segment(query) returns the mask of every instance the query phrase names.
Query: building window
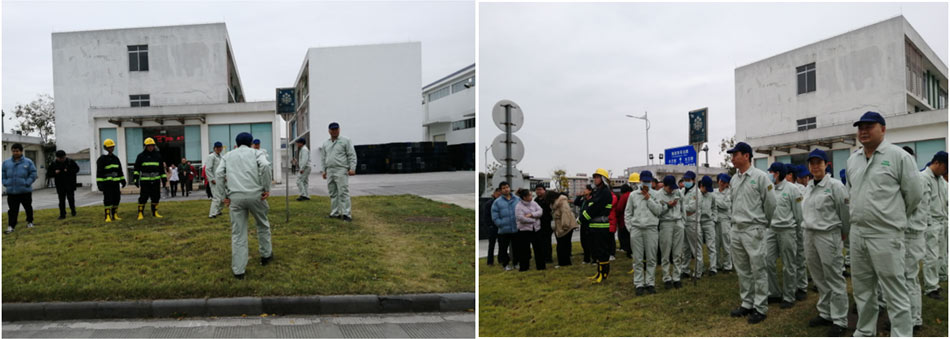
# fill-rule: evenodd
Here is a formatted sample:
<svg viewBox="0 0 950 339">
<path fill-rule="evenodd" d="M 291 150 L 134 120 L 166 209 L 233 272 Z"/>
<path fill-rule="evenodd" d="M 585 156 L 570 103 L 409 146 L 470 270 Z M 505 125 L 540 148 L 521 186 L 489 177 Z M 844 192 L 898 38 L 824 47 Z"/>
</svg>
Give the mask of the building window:
<svg viewBox="0 0 950 339">
<path fill-rule="evenodd" d="M 451 86 L 452 90 L 452 93 L 456 93 L 475 86 L 475 78 L 476 77 L 472 76 L 471 77 L 461 80 L 455 83 Z"/>
<path fill-rule="evenodd" d="M 464 120 L 456 121 L 452 123 L 452 129 L 453 131 L 473 128 L 475 127 L 475 118 L 472 118 Z"/>
<path fill-rule="evenodd" d="M 142 94 L 144 95 L 130 95 L 130 101 L 131 107 L 146 107 L 150 106 L 150 95 L 146 94 Z"/>
<path fill-rule="evenodd" d="M 148 45 L 133 45 L 128 47 L 129 61 L 129 71 L 149 71 L 148 62 Z"/>
<path fill-rule="evenodd" d="M 450 87 L 447 86 L 436 91 L 432 92 L 428 95 L 429 102 L 431 102 L 439 99 L 449 95 L 451 94 L 450 89 L 451 91 Z"/>
<path fill-rule="evenodd" d="M 803 66 L 796 67 L 797 79 L 797 93 L 800 94 L 816 91 L 815 64 L 811 63 Z"/>
<path fill-rule="evenodd" d="M 798 131 L 803 131 L 813 129 L 817 128 L 816 127 L 816 120 L 815 116 L 810 118 L 802 119 L 797 120 Z"/>
</svg>

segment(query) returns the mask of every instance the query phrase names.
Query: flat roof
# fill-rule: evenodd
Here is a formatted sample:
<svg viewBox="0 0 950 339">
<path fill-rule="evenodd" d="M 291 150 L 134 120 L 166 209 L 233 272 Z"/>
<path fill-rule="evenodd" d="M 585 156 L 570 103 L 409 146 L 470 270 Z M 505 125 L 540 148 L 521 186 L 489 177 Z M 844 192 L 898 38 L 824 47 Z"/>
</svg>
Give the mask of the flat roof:
<svg viewBox="0 0 950 339">
<path fill-rule="evenodd" d="M 427 88 L 428 88 L 445 80 L 453 77 L 459 74 L 466 72 L 470 70 L 475 69 L 476 64 L 474 63 L 461 69 L 448 75 L 437 80 L 427 85 L 422 88 L 424 92 Z"/>
</svg>

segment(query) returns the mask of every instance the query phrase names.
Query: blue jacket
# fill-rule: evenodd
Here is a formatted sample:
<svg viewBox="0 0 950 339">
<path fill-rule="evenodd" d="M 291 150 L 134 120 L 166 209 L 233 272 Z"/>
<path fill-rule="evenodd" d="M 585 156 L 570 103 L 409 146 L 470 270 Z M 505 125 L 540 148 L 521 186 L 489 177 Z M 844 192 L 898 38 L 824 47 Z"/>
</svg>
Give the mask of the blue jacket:
<svg viewBox="0 0 950 339">
<path fill-rule="evenodd" d="M 517 233 L 518 229 L 516 221 L 515 212 L 516 205 L 520 202 L 520 198 L 512 194 L 510 201 L 503 196 L 498 197 L 492 204 L 491 213 L 492 220 L 498 229 L 498 234 L 510 234 Z"/>
<path fill-rule="evenodd" d="M 20 194 L 32 192 L 32 185 L 37 177 L 37 170 L 32 160 L 22 155 L 19 161 L 14 161 L 12 157 L 4 161 L 2 166 L 3 176 L 2 180 L 7 194 Z"/>
</svg>

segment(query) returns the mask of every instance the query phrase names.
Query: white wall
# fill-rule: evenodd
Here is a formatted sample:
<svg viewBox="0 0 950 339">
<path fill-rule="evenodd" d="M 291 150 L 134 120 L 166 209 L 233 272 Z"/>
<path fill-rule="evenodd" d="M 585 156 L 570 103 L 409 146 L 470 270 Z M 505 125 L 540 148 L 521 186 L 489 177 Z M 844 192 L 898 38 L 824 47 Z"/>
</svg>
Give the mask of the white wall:
<svg viewBox="0 0 950 339">
<path fill-rule="evenodd" d="M 866 27 L 735 69 L 736 93 L 736 119 L 737 141 L 797 131 L 797 120 L 816 116 L 818 128 L 841 124 L 849 124 L 866 111 L 876 111 L 886 116 L 905 113 L 906 106 L 904 36 L 904 18 L 896 18 Z M 816 64 L 816 91 L 798 95 L 796 67 L 812 63 Z"/>
<path fill-rule="evenodd" d="M 68 153 L 96 147 L 90 140 L 95 140 L 93 131 L 88 130 L 93 121 L 88 112 L 88 107 L 130 107 L 129 94 L 150 94 L 150 106 L 219 103 L 228 103 L 227 72 L 227 32 L 224 23 L 213 24 L 52 33 L 52 42 L 54 85 L 58 144 Z M 149 70 L 145 72 L 129 72 L 128 45 L 148 45 Z"/>
<path fill-rule="evenodd" d="M 375 144 L 394 142 L 418 142 L 422 137 L 421 66 L 421 44 L 417 42 L 405 43 L 319 48 L 311 48 L 308 52 L 310 90 L 309 99 L 311 143 L 310 147 L 314 159 L 319 160 L 317 149 L 328 136 L 327 129 L 329 123 L 335 121 L 341 124 L 341 135 L 352 140 L 354 145 Z"/>
</svg>

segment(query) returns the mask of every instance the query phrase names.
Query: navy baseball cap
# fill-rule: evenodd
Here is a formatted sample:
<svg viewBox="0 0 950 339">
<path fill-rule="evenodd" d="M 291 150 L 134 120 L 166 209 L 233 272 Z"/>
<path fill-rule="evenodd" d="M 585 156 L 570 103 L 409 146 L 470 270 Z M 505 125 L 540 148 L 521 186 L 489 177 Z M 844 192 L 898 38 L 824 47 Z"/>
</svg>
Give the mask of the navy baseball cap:
<svg viewBox="0 0 950 339">
<path fill-rule="evenodd" d="M 331 129 L 337 129 L 341 126 L 336 122 L 331 122 L 333 123 L 330 123 L 328 128 Z"/>
<path fill-rule="evenodd" d="M 712 179 L 708 175 L 704 175 L 701 179 L 700 181 L 700 185 L 705 187 L 708 192 L 712 192 Z"/>
<path fill-rule="evenodd" d="M 730 154 L 737 152 L 741 152 L 745 153 L 752 154 L 752 149 L 750 145 L 744 142 L 739 142 L 731 149 L 726 152 Z"/>
<path fill-rule="evenodd" d="M 869 112 L 864 113 L 859 120 L 853 123 L 853 126 L 857 126 L 861 123 L 880 123 L 883 127 L 885 124 L 885 120 L 879 113 L 871 111 L 867 111 Z"/>
<path fill-rule="evenodd" d="M 719 181 L 725 182 L 728 183 L 731 181 L 731 177 L 728 174 L 724 173 L 720 173 L 718 177 Z"/>
<path fill-rule="evenodd" d="M 691 171 L 687 171 L 683 176 L 683 179 L 695 179 L 696 175 L 695 173 Z"/>
<path fill-rule="evenodd" d="M 254 139 L 252 143 L 255 144 L 259 144 L 261 143 L 260 139 Z"/>
<path fill-rule="evenodd" d="M 235 140 L 238 145 L 243 145 L 250 146 L 254 137 L 251 134 L 246 132 L 243 132 L 236 136 Z"/>
<path fill-rule="evenodd" d="M 826 162 L 828 162 L 828 157 L 826 152 L 820 149 L 815 149 L 810 152 L 808 157 L 807 160 L 809 160 L 813 158 L 819 158 Z"/>
<path fill-rule="evenodd" d="M 673 189 L 677 189 L 678 187 L 675 177 L 672 176 L 672 175 L 668 175 L 663 178 L 663 182 L 664 186 L 669 187 Z"/>
<path fill-rule="evenodd" d="M 803 165 L 799 166 L 798 167 L 798 176 L 799 178 L 803 178 L 811 175 L 811 174 L 807 166 Z"/>
<path fill-rule="evenodd" d="M 773 162 L 768 169 L 769 172 L 775 172 L 780 174 L 780 177 L 784 177 L 786 173 L 786 168 L 784 164 L 779 162 Z"/>
<path fill-rule="evenodd" d="M 785 164 L 784 163 L 785 167 L 786 175 L 790 173 L 791 173 L 796 177 L 798 177 L 798 168 L 796 165 L 789 163 Z"/>
<path fill-rule="evenodd" d="M 943 164 L 947 164 L 948 158 L 948 153 L 944 151 L 940 151 L 936 153 L 931 161 L 931 163 L 935 162 L 939 162 Z"/>
<path fill-rule="evenodd" d="M 214 144 L 214 147 L 223 147 L 223 145 L 220 141 L 216 141 Z"/>
<path fill-rule="evenodd" d="M 640 172 L 640 181 L 643 182 L 650 182 L 654 181 L 654 178 L 652 172 L 648 170 L 645 170 Z"/>
<path fill-rule="evenodd" d="M 306 139 L 303 137 L 298 138 L 295 142 L 298 143 L 306 144 Z"/>
</svg>

